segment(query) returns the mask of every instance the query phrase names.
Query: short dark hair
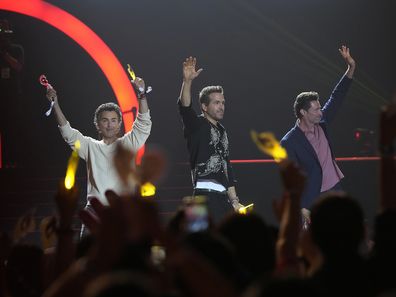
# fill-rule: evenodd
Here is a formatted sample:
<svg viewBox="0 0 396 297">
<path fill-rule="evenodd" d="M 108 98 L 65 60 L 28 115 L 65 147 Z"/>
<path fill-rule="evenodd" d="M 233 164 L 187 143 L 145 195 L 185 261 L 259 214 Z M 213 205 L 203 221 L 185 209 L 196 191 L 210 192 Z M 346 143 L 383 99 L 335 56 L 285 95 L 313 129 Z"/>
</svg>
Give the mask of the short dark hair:
<svg viewBox="0 0 396 297">
<path fill-rule="evenodd" d="M 206 86 L 201 90 L 199 94 L 199 98 L 200 104 L 205 104 L 206 106 L 209 105 L 210 102 L 209 95 L 213 93 L 219 93 L 224 94 L 224 90 L 223 90 L 222 86 Z"/>
<path fill-rule="evenodd" d="M 310 92 L 303 92 L 298 95 L 295 100 L 294 105 L 294 111 L 295 115 L 297 118 L 301 118 L 301 115 L 300 110 L 302 109 L 307 111 L 311 106 L 311 102 L 314 101 L 318 101 L 319 99 L 319 95 L 317 92 L 313 91 L 308 91 Z"/>
<path fill-rule="evenodd" d="M 117 113 L 118 119 L 121 124 L 122 120 L 122 113 L 119 106 L 117 104 L 110 102 L 109 103 L 105 103 L 98 106 L 95 112 L 94 117 L 94 123 L 95 127 L 98 127 L 98 123 L 100 119 L 101 113 L 105 111 L 113 111 Z"/>
<path fill-rule="evenodd" d="M 359 245 L 364 240 L 364 216 L 363 211 L 359 203 L 353 198 L 347 194 L 342 192 L 328 192 L 320 197 L 313 205 L 311 213 L 311 221 L 310 228 L 313 240 L 318 246 L 323 254 L 326 256 L 336 253 L 345 252 L 343 253 L 357 252 Z"/>
</svg>

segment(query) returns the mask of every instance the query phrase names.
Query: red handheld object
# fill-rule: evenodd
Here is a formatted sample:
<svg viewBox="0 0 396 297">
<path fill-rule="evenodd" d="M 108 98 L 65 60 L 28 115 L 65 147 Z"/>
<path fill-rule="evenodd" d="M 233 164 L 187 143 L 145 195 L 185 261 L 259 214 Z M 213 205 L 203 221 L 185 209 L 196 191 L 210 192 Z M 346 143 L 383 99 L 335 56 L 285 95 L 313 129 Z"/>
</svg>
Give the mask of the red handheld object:
<svg viewBox="0 0 396 297">
<path fill-rule="evenodd" d="M 50 83 L 48 81 L 45 75 L 43 73 L 41 76 L 40 74 L 39 80 L 40 84 L 44 86 L 48 89 L 52 89 L 52 87 Z"/>
</svg>

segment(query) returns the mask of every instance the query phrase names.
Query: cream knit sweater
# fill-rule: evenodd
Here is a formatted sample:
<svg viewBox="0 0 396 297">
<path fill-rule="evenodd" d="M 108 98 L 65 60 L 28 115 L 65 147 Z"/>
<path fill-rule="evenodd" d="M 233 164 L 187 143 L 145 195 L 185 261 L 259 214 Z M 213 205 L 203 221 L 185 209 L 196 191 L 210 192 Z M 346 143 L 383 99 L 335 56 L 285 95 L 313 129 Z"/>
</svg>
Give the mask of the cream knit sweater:
<svg viewBox="0 0 396 297">
<path fill-rule="evenodd" d="M 118 143 L 121 143 L 125 148 L 136 151 L 142 147 L 145 143 L 150 134 L 152 124 L 150 114 L 150 112 L 145 113 L 139 113 L 134 121 L 132 130 L 128 132 L 118 139 L 112 144 L 108 145 L 101 141 L 85 136 L 77 130 L 71 127 L 69 121 L 66 125 L 59 127 L 62 136 L 73 150 L 76 141 L 79 140 L 81 145 L 79 152 L 79 157 L 86 161 L 87 173 L 87 195 L 88 205 L 90 197 L 98 197 L 102 203 L 106 205 L 109 203 L 104 195 L 105 191 L 110 189 L 120 194 L 124 190 L 117 172 L 113 164 L 113 159 L 116 149 Z"/>
</svg>

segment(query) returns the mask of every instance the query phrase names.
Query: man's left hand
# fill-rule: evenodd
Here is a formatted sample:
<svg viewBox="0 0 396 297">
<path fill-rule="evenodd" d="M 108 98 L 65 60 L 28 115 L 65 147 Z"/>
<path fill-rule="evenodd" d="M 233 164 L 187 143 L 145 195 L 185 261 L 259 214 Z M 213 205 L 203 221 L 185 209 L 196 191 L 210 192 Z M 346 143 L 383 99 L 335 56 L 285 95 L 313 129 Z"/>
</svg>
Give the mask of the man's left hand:
<svg viewBox="0 0 396 297">
<path fill-rule="evenodd" d="M 140 100 L 140 96 L 143 95 L 143 98 L 146 91 L 145 84 L 145 83 L 143 79 L 139 77 L 136 77 L 135 80 L 132 81 L 132 83 L 139 98 Z"/>
<path fill-rule="evenodd" d="M 339 50 L 339 51 L 341 55 L 349 66 L 354 68 L 356 66 L 356 62 L 355 61 L 350 54 L 350 52 L 349 48 L 344 45 L 343 44 Z"/>
<path fill-rule="evenodd" d="M 244 207 L 244 205 L 243 205 L 237 200 L 232 200 L 232 202 L 231 202 L 233 207 L 235 211 L 238 211 L 239 209 Z"/>
</svg>

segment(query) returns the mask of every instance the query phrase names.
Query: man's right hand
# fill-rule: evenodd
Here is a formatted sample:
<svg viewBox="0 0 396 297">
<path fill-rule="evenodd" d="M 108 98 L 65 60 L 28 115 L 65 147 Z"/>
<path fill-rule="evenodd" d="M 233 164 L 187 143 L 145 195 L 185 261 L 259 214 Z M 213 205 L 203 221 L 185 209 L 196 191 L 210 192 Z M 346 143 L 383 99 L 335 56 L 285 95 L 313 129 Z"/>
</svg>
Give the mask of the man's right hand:
<svg viewBox="0 0 396 297">
<path fill-rule="evenodd" d="M 198 70 L 196 70 L 196 60 L 195 56 L 194 58 L 190 56 L 190 57 L 186 59 L 183 63 L 183 81 L 186 82 L 190 82 L 197 77 L 201 73 L 203 69 L 201 68 Z"/>
<path fill-rule="evenodd" d="M 51 88 L 47 89 L 47 91 L 46 96 L 49 101 L 52 102 L 52 101 L 57 102 L 58 98 L 57 100 L 57 94 L 55 89 Z"/>
</svg>

